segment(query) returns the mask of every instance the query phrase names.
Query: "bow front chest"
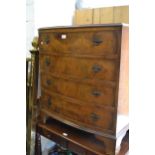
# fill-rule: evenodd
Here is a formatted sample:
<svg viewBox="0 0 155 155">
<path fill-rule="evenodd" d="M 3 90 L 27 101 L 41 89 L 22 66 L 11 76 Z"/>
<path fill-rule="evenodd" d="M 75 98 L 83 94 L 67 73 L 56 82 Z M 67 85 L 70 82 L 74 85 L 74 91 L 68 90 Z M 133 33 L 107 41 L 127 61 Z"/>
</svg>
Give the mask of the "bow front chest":
<svg viewBox="0 0 155 155">
<path fill-rule="evenodd" d="M 113 154 L 117 144 L 117 139 L 128 130 L 128 26 L 121 24 L 108 24 L 104 25 L 83 26 L 77 27 L 63 27 L 43 28 L 39 29 L 39 59 L 41 94 L 41 113 L 51 117 L 59 121 L 84 131 L 94 134 L 97 139 L 104 141 L 107 146 L 106 150 L 109 154 Z"/>
</svg>

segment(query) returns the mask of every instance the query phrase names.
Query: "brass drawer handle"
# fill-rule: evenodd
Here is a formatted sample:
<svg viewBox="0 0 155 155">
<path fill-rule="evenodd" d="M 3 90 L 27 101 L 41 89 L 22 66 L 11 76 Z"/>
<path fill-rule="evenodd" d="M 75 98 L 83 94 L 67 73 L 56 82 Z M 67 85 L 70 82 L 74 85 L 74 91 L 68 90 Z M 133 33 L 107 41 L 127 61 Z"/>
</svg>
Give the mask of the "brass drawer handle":
<svg viewBox="0 0 155 155">
<path fill-rule="evenodd" d="M 92 69 L 94 73 L 97 73 L 101 71 L 102 69 L 102 67 L 98 65 L 94 64 L 96 65 L 93 65 Z"/>
<path fill-rule="evenodd" d="M 49 66 L 50 64 L 51 63 L 49 58 L 46 58 L 45 61 L 46 66 Z"/>
<path fill-rule="evenodd" d="M 49 107 L 52 105 L 51 97 L 49 97 L 47 103 Z"/>
<path fill-rule="evenodd" d="M 100 91 L 95 90 L 92 92 L 92 96 L 93 95 L 97 97 L 101 95 Z"/>
<path fill-rule="evenodd" d="M 100 116 L 95 113 L 91 113 L 90 117 L 93 122 L 95 122 L 99 120 L 100 118 Z"/>
<path fill-rule="evenodd" d="M 94 45 L 97 46 L 101 44 L 103 42 L 100 38 L 94 37 L 93 40 Z"/>
</svg>

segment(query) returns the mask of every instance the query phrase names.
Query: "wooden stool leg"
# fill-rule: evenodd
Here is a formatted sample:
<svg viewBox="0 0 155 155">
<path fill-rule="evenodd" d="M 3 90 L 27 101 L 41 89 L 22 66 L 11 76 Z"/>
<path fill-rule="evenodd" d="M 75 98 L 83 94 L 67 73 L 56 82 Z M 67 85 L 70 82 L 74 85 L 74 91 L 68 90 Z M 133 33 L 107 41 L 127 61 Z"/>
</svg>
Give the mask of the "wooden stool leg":
<svg viewBox="0 0 155 155">
<path fill-rule="evenodd" d="M 35 155 L 42 155 L 41 146 L 41 137 L 39 133 L 37 128 L 36 127 L 36 131 L 35 144 Z"/>
</svg>

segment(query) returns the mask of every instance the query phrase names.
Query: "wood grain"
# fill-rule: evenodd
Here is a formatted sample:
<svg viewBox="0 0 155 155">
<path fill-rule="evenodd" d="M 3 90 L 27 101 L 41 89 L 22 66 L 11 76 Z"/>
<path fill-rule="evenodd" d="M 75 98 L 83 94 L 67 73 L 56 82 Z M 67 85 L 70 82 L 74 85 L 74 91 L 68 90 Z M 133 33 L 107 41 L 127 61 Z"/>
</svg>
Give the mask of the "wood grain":
<svg viewBox="0 0 155 155">
<path fill-rule="evenodd" d="M 74 20 L 73 25 L 81 25 L 94 24 L 98 24 L 115 23 L 129 23 L 129 6 L 127 5 L 123 6 L 118 6 L 110 7 L 96 8 L 83 10 L 83 9 L 75 11 Z"/>
<path fill-rule="evenodd" d="M 106 25 L 79 27 L 75 27 L 47 28 L 39 30 L 39 47 L 40 51 L 39 56 L 41 87 L 41 97 L 40 101 L 41 105 L 41 111 L 43 114 L 69 125 L 96 135 L 97 138 L 104 141 L 105 137 L 114 139 L 116 141 L 108 142 L 106 147 L 111 149 L 106 150 L 106 153 L 114 154 L 116 145 L 121 137 L 123 136 L 128 129 L 128 119 L 123 119 L 128 116 L 128 27 L 118 24 L 110 24 L 112 25 L 104 24 Z"/>
<path fill-rule="evenodd" d="M 54 31 L 56 32 L 50 33 L 43 32 L 40 37 L 40 44 L 41 52 L 45 51 L 46 52 L 50 52 L 64 54 L 62 53 L 83 54 L 102 55 L 106 53 L 107 54 L 116 54 L 117 46 L 117 31 L 106 31 L 103 29 L 97 29 L 93 31 L 88 31 L 82 30 L 77 33 L 74 32 L 72 28 L 70 32 L 65 31 L 61 32 Z M 60 38 L 64 35 L 67 37 L 64 39 Z M 47 40 L 48 37 L 48 43 L 46 42 Z M 84 48 L 85 50 L 82 49 Z"/>
<path fill-rule="evenodd" d="M 113 10 L 114 12 L 113 7 L 106 7 L 104 8 L 100 8 L 100 22 L 101 24 L 106 23 L 113 23 L 114 19 L 113 13 L 114 14 Z"/>
<path fill-rule="evenodd" d="M 93 9 L 93 24 L 99 24 L 101 19 L 100 18 L 100 8 L 95 8 L 97 9 Z"/>
<path fill-rule="evenodd" d="M 89 9 L 83 9 L 79 10 L 76 10 L 75 13 L 75 17 L 74 24 L 79 24 L 77 25 L 84 24 L 92 24 L 93 22 L 92 18 L 93 12 L 93 10 Z"/>
<path fill-rule="evenodd" d="M 129 6 L 121 6 L 117 7 L 114 7 L 114 23 L 121 23 L 119 22 L 124 23 L 129 23 Z"/>
</svg>

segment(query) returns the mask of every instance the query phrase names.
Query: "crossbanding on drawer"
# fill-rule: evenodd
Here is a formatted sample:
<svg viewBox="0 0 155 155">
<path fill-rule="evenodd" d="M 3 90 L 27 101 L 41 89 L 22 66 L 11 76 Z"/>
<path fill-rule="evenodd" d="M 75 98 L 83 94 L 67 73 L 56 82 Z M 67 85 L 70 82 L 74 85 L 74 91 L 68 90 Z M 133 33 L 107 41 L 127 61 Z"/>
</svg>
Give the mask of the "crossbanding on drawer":
<svg viewBox="0 0 155 155">
<path fill-rule="evenodd" d="M 60 53 L 60 54 L 65 53 L 88 54 L 97 55 L 108 54 L 106 53 L 112 54 L 117 53 L 117 49 L 118 50 L 116 47 L 118 46 L 117 39 L 117 31 L 106 31 L 102 30 L 100 31 L 80 32 L 54 32 L 48 33 L 44 32 L 40 32 L 40 37 L 39 46 L 42 52 Z"/>
<path fill-rule="evenodd" d="M 107 80 L 114 81 L 117 79 L 118 65 L 118 61 L 102 59 L 89 59 L 81 58 L 81 59 L 74 57 L 67 57 L 51 56 L 43 55 L 40 60 L 40 66 L 41 72 L 49 72 L 57 74 L 64 74 L 69 76 L 78 77 L 85 79 L 87 78 L 103 80 Z"/>
<path fill-rule="evenodd" d="M 116 106 L 114 105 L 115 91 L 115 87 L 108 87 L 101 84 L 98 86 L 96 85 L 86 84 L 78 82 L 74 82 L 74 80 L 70 81 L 71 80 L 65 80 L 62 78 L 57 78 L 47 75 L 44 74 L 41 79 L 42 87 L 42 89 L 45 89 L 59 94 L 65 96 L 77 99 L 85 102 L 89 104 L 94 104 L 102 106 L 106 105 L 107 106 Z"/>
<path fill-rule="evenodd" d="M 84 126 L 82 127 L 87 127 L 91 129 L 96 129 L 100 131 L 104 130 L 108 130 L 110 131 L 114 129 L 114 123 L 113 125 L 114 115 L 114 110 L 112 109 L 107 109 L 101 106 L 91 105 L 85 105 L 80 103 L 82 102 L 77 102 L 68 98 L 65 98 L 61 96 L 57 96 L 56 94 L 45 91 L 43 91 L 41 102 L 43 109 L 46 109 L 49 113 L 54 114 L 59 117 L 69 120 L 74 123 L 80 125 Z"/>
</svg>

